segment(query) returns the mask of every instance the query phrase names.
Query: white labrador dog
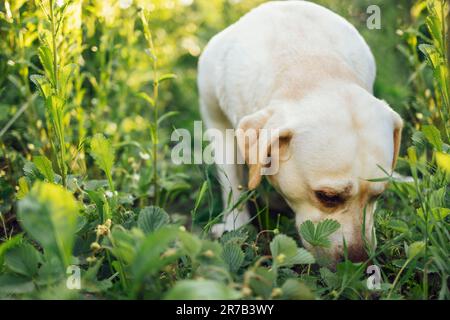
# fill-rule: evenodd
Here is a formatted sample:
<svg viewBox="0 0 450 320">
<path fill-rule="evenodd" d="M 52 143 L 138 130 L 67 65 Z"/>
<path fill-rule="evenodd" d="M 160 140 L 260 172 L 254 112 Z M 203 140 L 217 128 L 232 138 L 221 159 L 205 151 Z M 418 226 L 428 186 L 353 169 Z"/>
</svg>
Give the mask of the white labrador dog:
<svg viewBox="0 0 450 320">
<path fill-rule="evenodd" d="M 323 7 L 306 1 L 267 2 L 254 9 L 232 25 L 212 38 L 200 58 L 198 78 L 201 112 L 205 126 L 223 131 L 231 128 L 238 129 L 236 138 L 250 130 L 279 129 L 279 168 L 275 174 L 267 175 L 268 180 L 284 198 L 296 214 L 296 222 L 298 226 L 306 220 L 318 221 L 328 218 L 337 220 L 342 226 L 332 236 L 332 247 L 323 251 L 324 255 L 336 260 L 343 254 L 343 237 L 346 242 L 350 259 L 357 261 L 365 260 L 364 239 L 373 244 L 373 211 L 376 197 L 386 189 L 386 182 L 369 182 L 368 180 L 387 176 L 380 167 L 391 173 L 395 165 L 399 150 L 403 119 L 384 102 L 374 97 L 372 89 L 376 71 L 374 58 L 367 44 L 354 27 L 343 18 Z M 236 164 L 221 164 L 218 169 L 225 202 L 231 191 L 233 202 L 240 197 L 242 181 Z M 212 230 L 216 235 L 239 227 L 249 221 L 249 214 L 245 207 L 226 215 L 222 224 L 216 224 Z M 253 163 L 249 165 L 248 189 L 255 189 L 261 181 L 261 163 Z M 270 158 L 272 140 L 262 143 L 259 135 L 255 141 L 244 144 L 241 151 L 245 155 L 252 144 L 266 145 L 266 154 Z M 234 144 L 227 143 L 222 151 L 226 153 L 234 153 Z"/>
</svg>

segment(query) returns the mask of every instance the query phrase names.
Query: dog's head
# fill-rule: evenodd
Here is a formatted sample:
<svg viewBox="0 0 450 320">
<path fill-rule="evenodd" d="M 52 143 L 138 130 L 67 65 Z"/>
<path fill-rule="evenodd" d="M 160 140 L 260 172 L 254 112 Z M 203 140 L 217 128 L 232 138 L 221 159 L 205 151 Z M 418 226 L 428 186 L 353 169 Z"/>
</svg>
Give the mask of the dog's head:
<svg viewBox="0 0 450 320">
<path fill-rule="evenodd" d="M 271 183 L 287 201 L 296 214 L 296 222 L 298 226 L 306 220 L 316 222 L 326 219 L 336 219 L 342 227 L 331 236 L 332 247 L 321 250 L 322 255 L 337 261 L 343 255 L 344 239 L 347 246 L 349 259 L 360 262 L 366 258 L 364 243 L 373 244 L 373 228 L 375 200 L 386 188 L 387 180 L 380 179 L 391 173 L 395 165 L 399 150 L 402 126 L 402 118 L 383 101 L 377 99 L 363 89 L 351 86 L 331 92 L 314 92 L 299 101 L 280 101 L 262 110 L 244 117 L 240 122 L 236 134 L 240 150 L 249 165 L 249 189 L 256 189 L 265 173 Z M 265 134 L 263 129 L 277 130 L 278 135 Z M 257 149 L 257 156 L 251 156 Z M 308 243 L 304 243 L 306 247 L 310 247 Z"/>
</svg>

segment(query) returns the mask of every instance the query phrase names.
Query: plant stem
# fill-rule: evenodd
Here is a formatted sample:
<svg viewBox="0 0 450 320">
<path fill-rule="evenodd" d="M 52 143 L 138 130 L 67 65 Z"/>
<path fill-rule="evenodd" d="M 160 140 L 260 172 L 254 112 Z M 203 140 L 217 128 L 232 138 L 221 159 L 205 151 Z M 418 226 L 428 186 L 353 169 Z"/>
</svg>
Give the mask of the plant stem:
<svg viewBox="0 0 450 320">
<path fill-rule="evenodd" d="M 67 184 L 65 160 L 66 158 L 65 141 L 63 125 L 63 110 L 57 110 L 56 119 L 53 120 L 57 122 L 57 126 L 55 126 L 56 134 L 59 141 L 59 159 L 58 163 L 62 179 L 63 186 L 66 187 Z M 59 97 L 61 96 L 59 85 L 59 75 L 58 64 L 57 47 L 55 23 L 55 17 L 53 8 L 54 4 L 54 0 L 50 0 L 49 3 L 50 8 L 49 8 L 51 24 L 52 43 L 53 63 L 53 75 L 54 91 L 56 96 Z M 65 105 L 57 107 L 63 109 Z M 58 155 L 55 156 L 58 158 Z"/>
<path fill-rule="evenodd" d="M 159 84 L 157 76 L 157 61 L 155 56 L 153 62 L 153 71 L 154 75 L 153 86 L 154 111 L 153 119 L 154 123 L 154 138 L 152 142 L 153 169 L 153 180 L 155 199 L 155 204 L 158 205 L 159 203 L 159 189 L 158 176 L 157 163 L 158 159 L 157 155 L 158 149 L 158 111 L 157 107 L 158 91 Z M 151 40 L 150 42 L 153 47 L 153 43 Z M 151 49 L 153 53 L 153 48 L 151 48 Z"/>
<path fill-rule="evenodd" d="M 389 292 L 387 299 L 389 299 L 392 293 L 395 288 L 398 281 L 403 271 L 409 263 L 412 260 L 408 258 L 402 267 L 399 271 L 395 279 L 394 280 L 392 287 Z"/>
</svg>

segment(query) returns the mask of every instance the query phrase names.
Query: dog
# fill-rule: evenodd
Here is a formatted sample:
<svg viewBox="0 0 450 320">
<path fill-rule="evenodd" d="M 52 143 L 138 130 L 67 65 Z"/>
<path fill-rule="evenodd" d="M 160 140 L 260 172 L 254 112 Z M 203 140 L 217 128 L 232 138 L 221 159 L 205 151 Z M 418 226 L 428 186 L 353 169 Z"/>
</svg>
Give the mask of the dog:
<svg viewBox="0 0 450 320">
<path fill-rule="evenodd" d="M 367 257 L 365 245 L 375 246 L 374 227 L 374 214 L 376 198 L 387 188 L 387 180 L 380 179 L 393 171 L 398 157 L 403 120 L 385 101 L 374 98 L 373 88 L 376 72 L 375 61 L 370 49 L 358 31 L 346 19 L 323 7 L 307 1 L 266 2 L 247 13 L 241 19 L 212 38 L 199 58 L 198 83 L 201 116 L 206 127 L 224 132 L 228 129 L 235 129 L 237 141 L 249 131 L 257 131 L 256 136 L 238 144 L 241 156 L 248 162 L 248 151 L 256 146 L 266 155 L 265 160 L 280 160 L 276 172 L 266 175 L 269 182 L 294 211 L 297 227 L 308 219 L 316 223 L 325 219 L 334 219 L 340 223 L 340 228 L 330 236 L 331 246 L 318 253 L 336 261 L 342 258 L 345 242 L 349 259 L 363 262 Z M 218 164 L 218 174 L 225 204 L 231 192 L 231 202 L 237 202 L 243 190 L 239 165 L 230 163 Z M 244 207 L 235 209 L 225 216 L 223 222 L 213 226 L 212 232 L 217 236 L 246 224 L 250 219 L 248 210 Z M 249 163 L 248 189 L 253 190 L 259 185 L 267 165 L 260 156 L 256 162 Z M 234 152 L 235 144 L 228 143 L 223 146 L 217 144 L 215 148 L 226 154 Z M 277 130 L 280 135 L 275 139 L 260 134 L 261 130 Z M 317 254 L 317 250 L 302 239 L 305 247 Z M 276 159 L 272 153 L 275 142 L 279 151 Z"/>
</svg>

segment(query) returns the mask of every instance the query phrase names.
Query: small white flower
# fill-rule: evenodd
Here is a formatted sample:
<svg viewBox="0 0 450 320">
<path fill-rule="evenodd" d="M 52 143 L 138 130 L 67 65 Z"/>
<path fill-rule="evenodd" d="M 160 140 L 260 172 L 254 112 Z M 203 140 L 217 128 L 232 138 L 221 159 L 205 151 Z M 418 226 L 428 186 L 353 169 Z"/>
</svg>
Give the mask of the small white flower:
<svg viewBox="0 0 450 320">
<path fill-rule="evenodd" d="M 113 197 L 113 192 L 109 191 L 106 191 L 105 193 L 106 197 L 111 198 Z"/>
<path fill-rule="evenodd" d="M 56 4 L 58 7 L 62 7 L 64 4 L 64 0 L 57 0 L 56 3 Z"/>
<path fill-rule="evenodd" d="M 180 0 L 180 3 L 184 6 L 190 6 L 193 2 L 193 0 Z"/>
<path fill-rule="evenodd" d="M 139 152 L 139 157 L 140 155 L 141 159 L 145 160 L 149 160 L 150 159 L 150 155 L 147 153 Z"/>
<path fill-rule="evenodd" d="M 133 1 L 134 0 L 120 0 L 119 3 L 119 7 L 122 9 L 126 9 L 130 7 L 132 5 Z"/>
</svg>

